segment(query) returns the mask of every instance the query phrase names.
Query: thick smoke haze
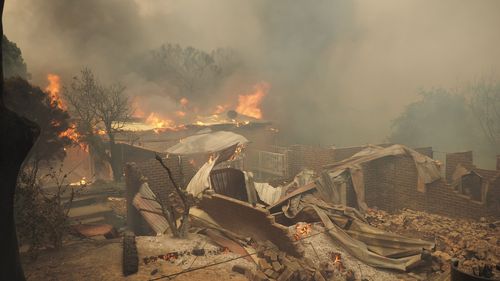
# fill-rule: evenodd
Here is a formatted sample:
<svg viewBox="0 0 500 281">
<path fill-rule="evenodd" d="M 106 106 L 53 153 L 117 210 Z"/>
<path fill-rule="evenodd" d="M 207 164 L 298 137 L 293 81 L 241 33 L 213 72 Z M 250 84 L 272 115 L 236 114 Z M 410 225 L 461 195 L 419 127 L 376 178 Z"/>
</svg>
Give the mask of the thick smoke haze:
<svg viewBox="0 0 500 281">
<path fill-rule="evenodd" d="M 57 73 L 70 80 L 83 66 L 90 66 L 103 80 L 110 79 L 123 81 L 131 95 L 143 95 L 155 109 L 175 110 L 178 101 L 169 97 L 168 90 L 144 80 L 130 69 L 130 59 L 166 43 L 175 43 L 208 51 L 221 47 L 231 47 L 242 57 L 244 68 L 230 78 L 213 99 L 234 98 L 259 81 L 267 81 L 272 86 L 263 103 L 264 118 L 277 121 L 290 142 L 329 144 L 341 146 L 383 142 L 390 132 L 391 121 L 403 111 L 405 105 L 416 100 L 419 89 L 434 87 L 450 88 L 485 74 L 500 75 L 500 1 L 433 1 L 429 0 L 329 1 L 243 1 L 221 0 L 214 1 L 128 0 L 18 0 L 6 2 L 4 25 L 6 35 L 21 48 L 35 84 L 46 85 L 46 73 Z"/>
</svg>

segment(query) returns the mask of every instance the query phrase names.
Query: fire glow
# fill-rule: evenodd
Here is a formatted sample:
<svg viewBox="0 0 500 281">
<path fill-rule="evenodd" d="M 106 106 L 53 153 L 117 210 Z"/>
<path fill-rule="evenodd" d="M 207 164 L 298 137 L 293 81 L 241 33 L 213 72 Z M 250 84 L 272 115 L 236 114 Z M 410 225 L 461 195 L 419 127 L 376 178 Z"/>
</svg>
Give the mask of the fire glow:
<svg viewBox="0 0 500 281">
<path fill-rule="evenodd" d="M 59 135 L 60 138 L 67 138 L 71 140 L 74 143 L 79 145 L 81 149 L 82 149 L 87 152 L 89 151 L 88 149 L 88 145 L 80 141 L 81 135 L 77 132 L 76 125 L 72 124 L 68 129 L 61 133 Z"/>
<path fill-rule="evenodd" d="M 336 270 L 341 272 L 345 271 L 346 267 L 344 265 L 342 261 L 341 254 L 339 253 L 334 252 L 330 252 L 330 257 L 332 261 L 333 265 L 335 269 Z"/>
<path fill-rule="evenodd" d="M 240 114 L 244 115 L 258 119 L 262 119 L 263 115 L 260 107 L 263 99 L 267 94 L 270 88 L 269 84 L 265 82 L 261 82 L 254 86 L 254 92 L 250 94 L 246 95 L 239 95 L 238 100 L 238 105 L 235 111 Z"/>
<path fill-rule="evenodd" d="M 47 77 L 48 82 L 49 80 L 49 84 L 45 89 L 50 98 L 51 104 L 52 104 L 63 110 L 67 109 L 63 102 L 62 101 L 59 95 L 60 93 L 60 78 L 58 75 L 54 74 L 48 74 Z"/>
<path fill-rule="evenodd" d="M 167 130 L 171 130 L 176 131 L 181 129 L 185 127 L 176 125 L 175 121 L 171 119 L 162 117 L 158 114 L 154 112 L 151 112 L 147 118 L 146 117 L 145 123 L 153 127 L 153 131 L 156 133 L 159 133 Z"/>
<path fill-rule="evenodd" d="M 208 126 L 214 124 L 218 124 L 231 122 L 239 126 L 250 124 L 248 120 L 242 121 L 229 116 L 230 120 L 223 113 L 228 111 L 233 108 L 240 114 L 251 118 L 259 119 L 263 119 L 263 113 L 261 105 L 270 88 L 269 82 L 261 82 L 254 85 L 251 92 L 239 95 L 237 100 L 229 101 L 215 105 L 215 107 L 200 110 L 196 104 L 184 97 L 180 98 L 175 109 L 170 109 L 166 112 L 152 111 L 143 106 L 145 102 L 140 96 L 132 97 L 133 117 L 144 120 L 144 124 L 149 125 L 155 133 L 170 131 L 176 131 L 187 128 L 182 124 L 187 124 L 187 122 L 200 126 Z"/>
<path fill-rule="evenodd" d="M 51 106 L 56 106 L 63 111 L 67 111 L 67 106 L 63 102 L 60 96 L 61 82 L 60 76 L 56 74 L 47 74 L 47 79 L 49 83 L 45 90 L 50 99 Z M 66 138 L 74 143 L 79 145 L 84 151 L 88 152 L 88 145 L 80 141 L 81 135 L 77 131 L 76 124 L 71 124 L 68 129 L 64 131 L 59 134 L 59 138 Z M 57 123 L 52 125 L 58 125 Z"/>
<path fill-rule="evenodd" d="M 221 114 L 228 110 L 230 107 L 231 106 L 226 104 L 224 105 L 217 105 L 215 110 L 212 112 L 215 114 Z"/>
<path fill-rule="evenodd" d="M 305 237 L 306 237 L 311 234 L 312 228 L 311 224 L 309 223 L 298 223 L 296 226 L 296 230 L 294 236 L 295 240 L 297 241 L 302 239 Z"/>
</svg>

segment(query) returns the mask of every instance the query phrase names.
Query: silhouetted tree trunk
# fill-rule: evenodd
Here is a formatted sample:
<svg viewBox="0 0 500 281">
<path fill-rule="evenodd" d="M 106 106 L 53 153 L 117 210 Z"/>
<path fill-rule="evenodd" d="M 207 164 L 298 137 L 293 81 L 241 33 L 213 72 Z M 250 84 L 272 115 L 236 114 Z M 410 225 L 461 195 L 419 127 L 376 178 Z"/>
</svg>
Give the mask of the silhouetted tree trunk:
<svg viewBox="0 0 500 281">
<path fill-rule="evenodd" d="M 1 63 L 0 64 L 0 251 L 1 255 L 0 268 L 0 280 L 25 280 L 20 260 L 18 245 L 14 220 L 14 197 L 18 173 L 24 160 L 39 134 L 39 130 L 37 125 L 19 116 L 5 107 L 3 101 L 3 68 Z M 3 14 L 4 0 L 0 0 L 0 19 Z M 3 27 L 0 22 L 0 27 L 1 37 L 3 37 Z M 0 61 L 2 61 L 2 51 L 0 50 Z"/>
<path fill-rule="evenodd" d="M 123 172 L 123 168 L 121 164 L 122 161 L 119 157 L 119 152 L 118 147 L 116 144 L 115 138 L 114 134 L 108 134 L 109 139 L 110 153 L 109 161 L 113 172 L 113 179 L 116 181 L 121 181 Z"/>
</svg>

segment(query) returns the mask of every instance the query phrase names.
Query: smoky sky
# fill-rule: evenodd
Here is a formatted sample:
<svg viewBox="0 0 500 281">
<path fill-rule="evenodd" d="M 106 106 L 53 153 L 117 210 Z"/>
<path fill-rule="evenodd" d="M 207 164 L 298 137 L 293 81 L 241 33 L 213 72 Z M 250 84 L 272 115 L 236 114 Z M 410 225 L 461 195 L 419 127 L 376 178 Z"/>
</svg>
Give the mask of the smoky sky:
<svg viewBox="0 0 500 281">
<path fill-rule="evenodd" d="M 103 80 L 119 80 L 128 87 L 129 93 L 145 97 L 154 110 L 174 110 L 179 102 L 169 97 L 169 90 L 147 81 L 131 70 L 128 64 L 131 58 L 158 47 L 164 43 L 175 43 L 208 51 L 221 47 L 233 48 L 242 56 L 244 67 L 213 95 L 215 99 L 231 99 L 260 81 L 270 82 L 271 88 L 263 104 L 264 118 L 276 120 L 288 141 L 315 144 L 354 145 L 383 142 L 389 133 L 391 121 L 399 115 L 407 104 L 418 99 L 419 89 L 434 87 L 451 87 L 485 74 L 500 75 L 500 2 L 495 0 L 467 1 L 396 0 L 362 1 L 333 0 L 327 1 L 241 1 L 223 0 L 205 1 L 185 0 L 181 1 L 165 0 L 17 0 L 6 2 L 4 21 L 6 35 L 20 46 L 32 77 L 32 82 L 44 86 L 46 74 L 50 72 L 61 74 L 64 80 L 70 79 L 84 66 L 92 67 Z"/>
</svg>

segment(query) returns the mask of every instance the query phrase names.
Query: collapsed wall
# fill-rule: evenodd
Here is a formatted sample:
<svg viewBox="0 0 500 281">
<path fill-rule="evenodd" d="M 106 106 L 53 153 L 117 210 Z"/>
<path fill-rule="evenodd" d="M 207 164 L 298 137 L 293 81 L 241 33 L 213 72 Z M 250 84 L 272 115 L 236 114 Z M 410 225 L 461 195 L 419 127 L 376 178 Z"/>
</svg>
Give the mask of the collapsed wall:
<svg viewBox="0 0 500 281">
<path fill-rule="evenodd" d="M 151 230 L 146 223 L 140 214 L 132 204 L 132 200 L 143 183 L 147 182 L 149 187 L 162 203 L 167 202 L 174 206 L 183 206 L 178 202 L 180 201 L 174 187 L 169 179 L 166 171 L 157 160 L 151 159 L 146 161 L 135 163 L 127 163 L 125 166 L 125 176 L 127 193 L 127 226 L 138 235 L 146 235 L 151 234 Z M 178 186 L 185 187 L 189 181 L 194 175 L 196 171 L 193 166 L 188 160 L 182 157 L 171 157 L 169 158 L 162 158 L 164 162 L 171 171 L 174 180 Z M 182 211 L 176 210 L 180 213 Z"/>
<path fill-rule="evenodd" d="M 426 192 L 417 192 L 417 172 L 414 161 L 411 157 L 387 157 L 364 164 L 363 168 L 365 177 L 365 198 L 369 207 L 377 207 L 384 210 L 391 211 L 406 208 L 450 216 L 457 217 L 477 219 L 481 217 L 487 217 L 492 216 L 497 218 L 500 214 L 500 210 L 498 204 L 493 200 L 498 191 L 498 186 L 491 186 L 487 197 L 483 202 L 473 200 L 467 196 L 459 193 L 442 179 L 427 185 Z"/>
</svg>

